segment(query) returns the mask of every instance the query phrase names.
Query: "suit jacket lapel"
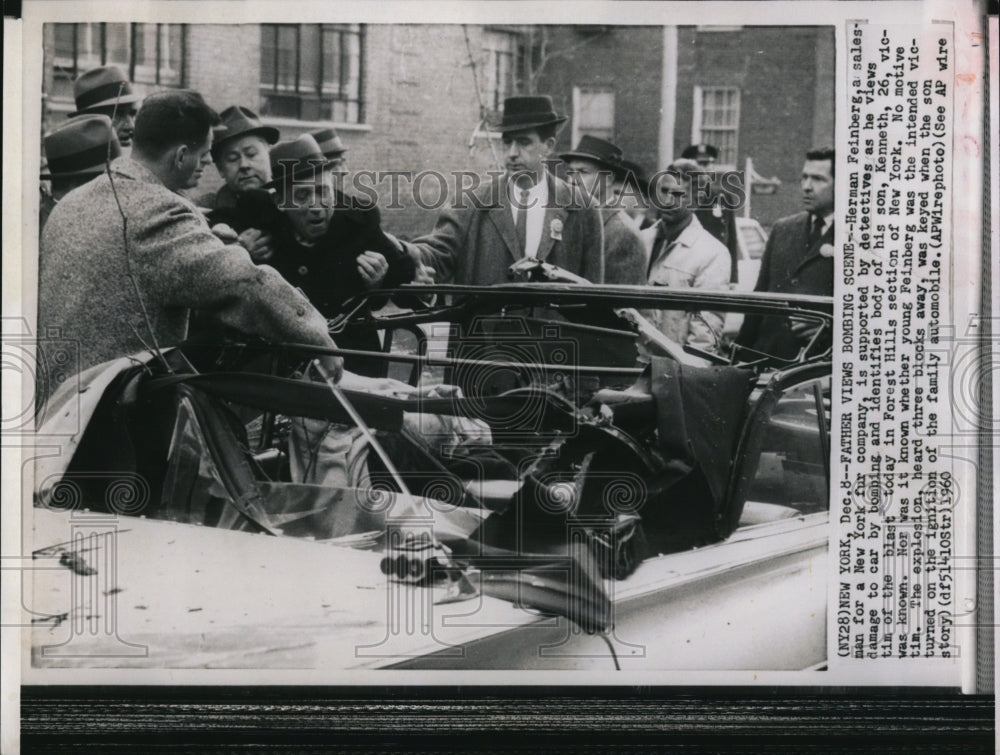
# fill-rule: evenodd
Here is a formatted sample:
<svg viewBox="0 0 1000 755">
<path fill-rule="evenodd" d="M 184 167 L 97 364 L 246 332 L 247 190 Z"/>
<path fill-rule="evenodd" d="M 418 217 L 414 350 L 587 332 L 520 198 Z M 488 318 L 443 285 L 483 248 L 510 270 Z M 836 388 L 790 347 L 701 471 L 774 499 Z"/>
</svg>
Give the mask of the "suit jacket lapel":
<svg viewBox="0 0 1000 755">
<path fill-rule="evenodd" d="M 566 218 L 568 213 L 566 208 L 571 198 L 564 189 L 563 185 L 556 183 L 548 173 L 546 179 L 548 183 L 548 205 L 545 212 L 542 231 L 537 252 L 537 259 L 543 261 L 551 254 L 553 246 L 556 240 L 553 235 L 553 225 L 557 220 L 563 229 L 566 225 Z"/>
<path fill-rule="evenodd" d="M 522 252 L 516 234 L 516 230 L 508 201 L 505 187 L 501 187 L 502 194 L 500 204 L 488 210 L 487 215 L 503 241 L 513 261 L 521 260 Z"/>
<path fill-rule="evenodd" d="M 804 251 L 800 256 L 798 262 L 791 274 L 792 276 L 796 275 L 808 264 L 817 259 L 822 258 L 820 250 L 824 244 L 832 244 L 834 237 L 834 220 L 821 236 L 818 241 L 811 246 L 807 246 L 811 228 L 811 215 L 806 215 L 804 236 L 801 245 Z"/>
<path fill-rule="evenodd" d="M 550 254 L 556 240 L 553 235 L 553 225 L 557 219 L 565 229 L 566 222 L 567 210 L 562 207 L 548 207 L 545 212 L 544 223 L 537 253 L 537 259 L 541 261 L 545 260 Z"/>
</svg>

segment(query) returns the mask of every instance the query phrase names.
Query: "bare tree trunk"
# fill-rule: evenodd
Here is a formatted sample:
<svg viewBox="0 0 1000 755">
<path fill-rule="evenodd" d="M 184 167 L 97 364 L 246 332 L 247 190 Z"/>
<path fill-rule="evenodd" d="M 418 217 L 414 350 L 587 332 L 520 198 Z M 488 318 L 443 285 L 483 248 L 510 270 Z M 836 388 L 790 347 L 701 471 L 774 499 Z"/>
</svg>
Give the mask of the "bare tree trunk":
<svg viewBox="0 0 1000 755">
<path fill-rule="evenodd" d="M 603 30 L 594 34 L 589 34 L 579 42 L 559 48 L 552 48 L 552 39 L 548 26 L 528 27 L 525 36 L 525 49 L 523 57 L 524 75 L 522 83 L 524 94 L 532 95 L 537 93 L 538 83 L 549 61 L 557 59 L 570 57 L 576 51 L 607 35 L 609 31 Z"/>
</svg>

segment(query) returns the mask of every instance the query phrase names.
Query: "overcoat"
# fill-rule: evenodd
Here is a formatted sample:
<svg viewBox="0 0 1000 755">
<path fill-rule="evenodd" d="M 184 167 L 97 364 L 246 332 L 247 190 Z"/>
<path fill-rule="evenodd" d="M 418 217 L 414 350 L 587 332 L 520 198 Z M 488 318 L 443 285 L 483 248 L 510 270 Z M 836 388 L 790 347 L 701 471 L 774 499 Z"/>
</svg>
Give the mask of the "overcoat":
<svg viewBox="0 0 1000 755">
<path fill-rule="evenodd" d="M 824 245 L 832 245 L 834 238 L 833 223 L 817 241 L 810 243 L 811 214 L 806 211 L 777 220 L 771 231 L 761 261 L 761 267 L 754 291 L 829 296 L 833 296 L 834 261 L 832 256 L 824 256 L 820 251 Z M 747 316 L 736 340 L 739 344 L 783 358 L 794 358 L 803 344 L 792 332 L 786 318 Z"/>
<path fill-rule="evenodd" d="M 283 277 L 302 291 L 324 316 L 332 318 L 341 313 L 347 300 L 364 292 L 368 289 L 358 270 L 357 258 L 366 251 L 378 252 L 387 260 L 388 271 L 378 287 L 391 288 L 413 281 L 416 263 L 406 252 L 399 249 L 381 230 L 379 209 L 373 205 L 349 206 L 336 206 L 326 233 L 311 247 L 298 242 L 287 218 L 274 231 L 275 254 L 270 261 Z M 340 348 L 376 351 L 382 351 L 381 342 L 375 332 L 367 328 L 354 329 L 349 327 L 333 336 Z M 354 356 L 345 357 L 345 367 L 353 372 L 374 377 L 385 377 L 388 362 Z M 369 298 L 369 307 L 354 313 L 356 317 L 386 304 L 387 297 Z M 398 304 L 405 306 L 410 303 L 401 299 Z"/>
<path fill-rule="evenodd" d="M 392 288 L 413 281 L 415 264 L 411 257 L 399 249 L 384 234 L 380 225 L 380 214 L 377 207 L 372 206 L 365 209 L 337 207 L 325 234 L 312 246 L 306 246 L 296 239 L 291 225 L 287 220 L 273 229 L 275 253 L 270 262 L 287 280 L 302 291 L 324 316 L 331 318 L 341 313 L 345 301 L 368 290 L 358 270 L 357 258 L 366 251 L 379 252 L 388 262 L 388 271 L 380 284 L 380 288 Z M 384 304 L 384 300 L 375 305 Z"/>
<path fill-rule="evenodd" d="M 509 266 L 522 258 L 508 196 L 505 177 L 498 177 L 475 191 L 460 195 L 455 206 L 442 212 L 432 232 L 411 242 L 404 242 L 408 249 L 417 253 L 423 263 L 434 268 L 436 281 L 470 285 L 491 285 L 510 282 Z M 579 191 L 557 177 L 547 173 L 549 202 L 546 209 L 537 258 L 581 276 L 595 283 L 603 283 L 605 279 L 603 249 L 603 223 L 598 209 L 588 206 Z"/>
<path fill-rule="evenodd" d="M 642 285 L 646 283 L 647 254 L 644 242 L 637 232 L 623 220 L 623 211 L 606 207 L 602 212 L 604 223 L 605 266 L 605 282 L 611 284 L 625 284 Z"/>
<path fill-rule="evenodd" d="M 90 366 L 156 346 L 172 346 L 186 339 L 190 308 L 214 312 L 221 322 L 244 332 L 271 340 L 332 346 L 325 321 L 318 311 L 271 267 L 254 265 L 243 246 L 223 244 L 210 230 L 203 216 L 190 201 L 165 187 L 148 168 L 128 158 L 118 158 L 109 171 L 65 196 L 52 211 L 42 235 L 39 271 L 38 331 L 45 369 L 66 377 Z M 59 347 L 46 348 L 46 339 L 72 345 L 72 365 L 65 362 L 66 352 Z M 43 393 L 56 387 L 39 380 L 39 388 Z"/>
</svg>

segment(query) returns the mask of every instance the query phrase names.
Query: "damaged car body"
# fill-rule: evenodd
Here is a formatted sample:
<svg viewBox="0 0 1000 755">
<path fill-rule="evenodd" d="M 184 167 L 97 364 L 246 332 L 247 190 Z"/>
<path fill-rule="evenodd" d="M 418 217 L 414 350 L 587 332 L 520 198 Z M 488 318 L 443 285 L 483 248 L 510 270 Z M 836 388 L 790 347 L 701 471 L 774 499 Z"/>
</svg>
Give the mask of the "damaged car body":
<svg viewBox="0 0 1000 755">
<path fill-rule="evenodd" d="M 318 650 L 338 622 L 311 625 L 311 649 L 277 662 L 346 668 L 738 668 L 810 668 L 825 660 L 825 572 L 828 496 L 832 301 L 827 298 L 544 283 L 519 283 L 488 288 L 435 285 L 392 292 L 422 298 L 416 307 L 370 314 L 363 295 L 330 323 L 331 333 L 366 330 L 381 334 L 382 353 L 338 350 L 350 371 L 354 360 L 381 360 L 392 380 L 334 384 L 312 360 L 330 351 L 300 345 L 241 342 L 187 344 L 160 355 L 96 367 L 59 388 L 46 407 L 38 436 L 66 437 L 59 422 L 84 421 L 59 457 L 39 460 L 36 476 L 36 515 L 68 519 L 81 509 L 114 513 L 121 529 L 169 527 L 178 539 L 198 525 L 197 538 L 267 536 L 251 539 L 263 564 L 271 539 L 287 554 L 292 543 L 330 564 L 351 563 L 339 579 L 348 584 L 362 568 L 364 581 L 433 615 L 393 651 L 349 654 L 335 660 Z M 703 310 L 796 318 L 816 326 L 796 358 L 783 360 L 733 347 L 721 354 L 685 350 L 650 331 L 643 312 Z M 445 606 L 464 606 L 483 620 L 444 621 Z M 46 654 L 39 639 L 33 657 L 38 665 L 66 664 L 64 656 Z M 250 621 L 282 634 L 281 615 L 261 614 Z M 45 553 L 57 545 L 56 535 L 36 542 Z M 372 614 L 395 622 L 391 603 Z M 308 576 L 286 573 L 291 592 Z M 380 645 L 358 633 L 355 648 Z M 120 532 L 117 548 L 126 548 L 130 532 Z M 184 654 L 167 664 L 188 665 Z"/>
</svg>

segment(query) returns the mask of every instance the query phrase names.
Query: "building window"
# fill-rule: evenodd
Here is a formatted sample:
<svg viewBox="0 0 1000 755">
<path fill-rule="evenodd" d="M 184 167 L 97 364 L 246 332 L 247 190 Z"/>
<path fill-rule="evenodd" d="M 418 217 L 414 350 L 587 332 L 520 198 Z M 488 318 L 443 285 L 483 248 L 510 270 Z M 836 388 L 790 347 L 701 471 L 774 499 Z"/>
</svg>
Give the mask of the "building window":
<svg viewBox="0 0 1000 755">
<path fill-rule="evenodd" d="M 581 136 L 585 134 L 601 138 L 610 141 L 614 141 L 615 109 L 615 94 L 612 90 L 573 87 L 573 96 L 572 143 L 577 144 Z"/>
<path fill-rule="evenodd" d="M 261 27 L 261 111 L 263 115 L 310 121 L 332 121 L 338 123 L 362 123 L 364 118 L 362 93 L 364 28 L 356 24 L 314 24 L 308 25 L 268 24 Z"/>
<path fill-rule="evenodd" d="M 738 148 L 738 135 L 740 108 L 740 92 L 738 88 L 728 87 L 695 87 L 692 138 L 692 144 L 704 143 L 715 146 L 719 152 L 716 165 L 735 167 L 737 162 Z"/>
<path fill-rule="evenodd" d="M 184 25 L 168 24 L 81 23 L 77 24 L 53 24 L 53 88 L 49 95 L 55 105 L 62 101 L 71 105 L 73 100 L 72 82 L 81 74 L 95 67 L 106 65 L 116 65 L 128 76 L 137 92 L 144 95 L 163 87 L 183 87 L 185 75 L 184 68 L 186 41 L 186 29 Z"/>
<path fill-rule="evenodd" d="M 501 31 L 484 31 L 483 36 L 483 62 L 482 66 L 483 88 L 483 105 L 492 114 L 501 114 L 505 99 L 516 94 L 518 90 L 518 81 L 520 74 L 520 34 Z"/>
</svg>

